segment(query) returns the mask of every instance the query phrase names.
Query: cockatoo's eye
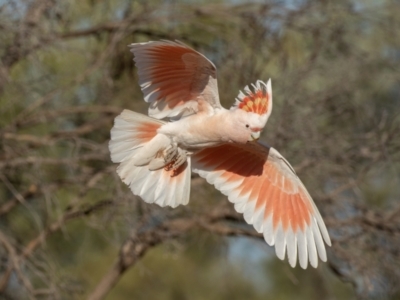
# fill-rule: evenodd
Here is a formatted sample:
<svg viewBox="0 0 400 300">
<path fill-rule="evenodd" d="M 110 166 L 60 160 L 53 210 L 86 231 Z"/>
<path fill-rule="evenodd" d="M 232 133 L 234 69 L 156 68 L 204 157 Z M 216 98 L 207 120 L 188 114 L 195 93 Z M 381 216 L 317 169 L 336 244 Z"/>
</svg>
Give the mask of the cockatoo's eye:
<svg viewBox="0 0 400 300">
<path fill-rule="evenodd" d="M 244 125 L 247 127 L 245 128 L 249 128 L 249 124 Z"/>
</svg>

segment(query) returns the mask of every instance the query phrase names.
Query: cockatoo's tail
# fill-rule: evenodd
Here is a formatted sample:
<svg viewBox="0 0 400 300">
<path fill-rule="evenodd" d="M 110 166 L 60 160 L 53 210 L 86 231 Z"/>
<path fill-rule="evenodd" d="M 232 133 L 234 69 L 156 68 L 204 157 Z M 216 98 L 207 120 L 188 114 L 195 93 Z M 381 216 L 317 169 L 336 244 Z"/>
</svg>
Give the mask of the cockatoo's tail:
<svg viewBox="0 0 400 300">
<path fill-rule="evenodd" d="M 187 204 L 189 200 L 191 170 L 190 157 L 180 165 L 174 168 L 172 166 L 175 162 L 177 158 L 164 159 L 165 150 L 170 145 L 165 140 L 162 135 L 158 135 L 157 131 L 165 122 L 151 118 L 135 112 L 125 110 L 115 119 L 115 123 L 111 133 L 111 140 L 109 146 L 112 161 L 120 164 L 117 171 L 123 182 L 127 184 L 135 195 L 140 195 L 147 203 L 155 203 L 161 206 L 168 206 L 175 207 L 181 204 Z M 153 166 L 157 164 L 157 169 Z"/>
</svg>

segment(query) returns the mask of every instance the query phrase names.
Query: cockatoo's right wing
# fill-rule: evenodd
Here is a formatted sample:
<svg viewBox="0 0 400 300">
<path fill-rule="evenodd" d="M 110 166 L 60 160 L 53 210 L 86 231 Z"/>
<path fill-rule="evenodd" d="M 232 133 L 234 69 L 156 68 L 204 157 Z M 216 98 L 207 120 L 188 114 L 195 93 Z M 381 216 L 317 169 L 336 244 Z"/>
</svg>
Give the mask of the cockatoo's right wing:
<svg viewBox="0 0 400 300">
<path fill-rule="evenodd" d="M 167 117 L 176 118 L 195 113 L 203 109 L 212 109 L 221 108 L 218 92 L 216 66 L 203 55 L 180 42 L 162 41 L 153 41 L 144 43 L 135 43 L 130 45 L 131 51 L 134 55 L 134 60 L 138 69 L 139 83 L 144 94 L 145 101 L 150 103 L 149 116 L 160 119 Z"/>
<path fill-rule="evenodd" d="M 276 255 L 283 260 L 287 251 L 289 262 L 294 268 L 298 256 L 301 268 L 307 268 L 308 260 L 314 268 L 318 265 L 318 255 L 322 261 L 326 261 L 326 253 L 324 242 L 329 245 L 331 244 L 328 232 L 317 208 L 308 192 L 289 164 L 274 148 L 267 147 L 255 142 L 244 144 L 237 144 L 231 143 L 201 150 L 193 155 L 193 170 L 227 196 L 229 200 L 235 204 L 235 210 L 243 214 L 247 223 L 252 224 L 258 232 L 262 232 L 267 243 L 275 246 Z"/>
</svg>

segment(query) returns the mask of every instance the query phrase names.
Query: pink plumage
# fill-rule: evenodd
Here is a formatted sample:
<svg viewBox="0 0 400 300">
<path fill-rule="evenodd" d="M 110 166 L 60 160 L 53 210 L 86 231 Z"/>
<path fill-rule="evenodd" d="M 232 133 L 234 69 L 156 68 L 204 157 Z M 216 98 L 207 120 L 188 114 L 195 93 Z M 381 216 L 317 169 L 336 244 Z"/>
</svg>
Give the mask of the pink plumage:
<svg viewBox="0 0 400 300">
<path fill-rule="evenodd" d="M 206 57 L 180 42 L 158 41 L 131 45 L 139 76 L 139 83 L 144 94 L 145 101 L 150 103 L 149 112 L 150 117 L 126 110 L 116 118 L 111 134 L 110 149 L 112 161 L 120 164 L 117 171 L 122 180 L 130 187 L 133 193 L 149 203 L 173 207 L 189 203 L 191 171 L 196 172 L 228 197 L 237 211 L 244 214 L 244 219 L 263 235 L 267 243 L 275 246 L 277 256 L 282 260 L 287 252 L 290 265 L 294 267 L 298 259 L 301 267 L 306 268 L 309 262 L 315 268 L 318 264 L 318 255 L 322 261 L 326 261 L 325 243 L 330 246 L 330 238 L 321 216 L 311 197 L 289 163 L 273 148 L 256 142 L 272 111 L 272 89 L 270 80 L 266 83 L 259 81 L 242 91 L 229 111 L 220 105 L 217 83 L 216 67 Z M 171 117 L 173 121 L 162 121 Z"/>
</svg>

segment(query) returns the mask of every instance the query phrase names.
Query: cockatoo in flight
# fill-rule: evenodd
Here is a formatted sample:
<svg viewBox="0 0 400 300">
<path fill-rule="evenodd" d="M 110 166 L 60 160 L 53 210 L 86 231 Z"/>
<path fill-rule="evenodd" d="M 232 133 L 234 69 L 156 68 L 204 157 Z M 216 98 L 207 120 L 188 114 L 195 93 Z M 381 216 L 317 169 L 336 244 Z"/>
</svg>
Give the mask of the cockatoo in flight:
<svg viewBox="0 0 400 300">
<path fill-rule="evenodd" d="M 323 261 L 327 260 L 324 242 L 331 246 L 330 238 L 320 214 L 310 195 L 287 160 L 275 149 L 256 142 L 272 111 L 272 92 L 270 79 L 267 83 L 258 80 L 251 88 L 245 87 L 244 93 L 240 92 L 233 106 L 228 110 L 221 106 L 217 86 L 217 73 L 215 65 L 203 55 L 180 42 L 165 41 L 144 42 L 129 45 L 138 69 L 139 82 L 146 102 L 150 104 L 149 117 L 126 109 L 116 118 L 109 145 L 112 161 L 120 164 L 116 171 L 124 183 L 128 185 L 134 194 L 140 196 L 145 202 L 174 207 L 188 204 L 190 192 L 191 172 L 197 173 L 225 195 L 234 205 L 236 212 L 243 213 L 245 221 L 262 234 L 269 245 L 274 245 L 278 258 L 284 259 L 286 251 L 290 266 L 295 267 L 298 258 L 300 266 L 305 269 L 309 263 L 316 268 L 318 264 L 318 256 Z"/>
</svg>

